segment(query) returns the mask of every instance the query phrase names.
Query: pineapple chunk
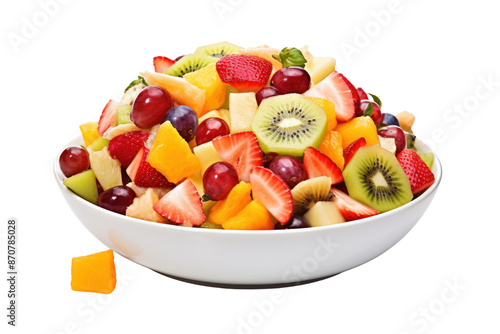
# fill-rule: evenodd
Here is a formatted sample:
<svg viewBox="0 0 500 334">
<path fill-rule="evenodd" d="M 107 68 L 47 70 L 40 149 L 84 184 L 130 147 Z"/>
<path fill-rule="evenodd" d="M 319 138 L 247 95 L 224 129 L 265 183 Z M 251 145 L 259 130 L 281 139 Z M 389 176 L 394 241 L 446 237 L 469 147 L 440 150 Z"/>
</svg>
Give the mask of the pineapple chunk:
<svg viewBox="0 0 500 334">
<path fill-rule="evenodd" d="M 148 188 L 144 187 L 137 186 L 134 182 L 129 182 L 126 186 L 130 188 L 135 192 L 137 197 L 139 197 L 143 195 L 147 192 L 148 189 L 152 189 L 158 196 L 160 198 L 169 193 L 173 188 L 153 187 Z"/>
<path fill-rule="evenodd" d="M 345 222 L 344 218 L 337 207 L 334 202 L 329 202 L 319 201 L 310 209 L 304 214 L 304 218 L 309 222 L 312 227 L 331 225 Z"/>
<path fill-rule="evenodd" d="M 230 127 L 231 123 L 230 113 L 229 109 L 222 108 L 218 110 L 221 119 L 223 119 Z"/>
<path fill-rule="evenodd" d="M 196 156 L 200 162 L 202 171 L 201 172 L 202 176 L 205 173 L 206 169 L 216 162 L 221 161 L 221 159 L 212 142 L 211 141 L 200 145 L 194 148 L 193 151 Z"/>
<path fill-rule="evenodd" d="M 335 58 L 327 57 L 313 57 L 313 59 L 307 62 L 305 69 L 310 73 L 312 85 L 315 85 L 324 79 L 335 70 L 336 62 Z"/>
<path fill-rule="evenodd" d="M 97 179 L 104 190 L 106 190 L 116 186 L 122 185 L 121 168 L 119 161 L 111 157 L 107 147 L 106 147 L 99 151 L 93 151 L 89 150 L 89 154 L 91 167 L 94 172 Z"/>
<path fill-rule="evenodd" d="M 229 105 L 231 123 L 230 128 L 232 133 L 247 131 L 251 131 L 250 124 L 257 110 L 258 106 L 256 100 L 255 93 L 250 92 L 248 93 L 231 93 Z"/>
<path fill-rule="evenodd" d="M 385 138 L 380 136 L 379 136 L 380 146 L 395 155 L 397 148 L 395 144 L 395 139 L 393 138 Z"/>
<path fill-rule="evenodd" d="M 148 188 L 148 190 L 141 196 L 135 198 L 133 202 L 126 210 L 126 216 L 145 220 L 155 222 L 162 223 L 166 223 L 169 221 L 160 215 L 153 209 L 153 205 L 159 200 L 158 194 L 152 188 Z"/>
<path fill-rule="evenodd" d="M 201 117 L 199 119 L 198 124 L 199 124 L 205 120 L 205 119 L 210 118 L 216 117 L 221 118 L 221 117 L 218 110 L 213 110 L 208 112 Z"/>
</svg>

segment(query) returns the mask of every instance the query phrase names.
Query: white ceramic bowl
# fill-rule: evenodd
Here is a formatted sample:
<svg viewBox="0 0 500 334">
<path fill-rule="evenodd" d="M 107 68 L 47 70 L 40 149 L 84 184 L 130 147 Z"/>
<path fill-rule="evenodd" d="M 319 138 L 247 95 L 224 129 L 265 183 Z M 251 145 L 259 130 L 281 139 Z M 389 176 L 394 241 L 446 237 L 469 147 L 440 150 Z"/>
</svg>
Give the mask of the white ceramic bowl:
<svg viewBox="0 0 500 334">
<path fill-rule="evenodd" d="M 442 174 L 439 160 L 436 155 L 433 169 L 436 179 L 435 183 L 418 198 L 395 210 L 357 221 L 329 226 L 292 230 L 252 231 L 237 231 L 191 228 L 155 223 L 128 217 L 105 210 L 82 199 L 63 185 L 64 176 L 60 170 L 57 156 L 54 166 L 56 180 L 69 206 L 87 229 L 106 246 L 130 260 L 170 277 L 194 283 L 212 286 L 244 288 L 262 288 L 287 286 L 311 282 L 332 276 L 360 265 L 375 258 L 390 248 L 406 235 L 422 216 L 432 200 L 440 183 Z M 65 146 L 80 145 L 82 141 L 75 139 Z M 431 152 L 421 142 L 417 142 L 417 148 Z"/>
</svg>

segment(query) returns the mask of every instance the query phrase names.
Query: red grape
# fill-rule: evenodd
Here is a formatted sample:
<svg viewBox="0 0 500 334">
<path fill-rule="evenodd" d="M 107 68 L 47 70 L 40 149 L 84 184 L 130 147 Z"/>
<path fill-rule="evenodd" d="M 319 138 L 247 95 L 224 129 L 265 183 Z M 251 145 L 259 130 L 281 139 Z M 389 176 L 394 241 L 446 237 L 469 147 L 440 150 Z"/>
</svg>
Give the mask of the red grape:
<svg viewBox="0 0 500 334">
<path fill-rule="evenodd" d="M 295 187 L 298 183 L 306 179 L 307 175 L 304 165 L 296 158 L 288 155 L 281 155 L 274 158 L 270 164 L 269 169 L 283 179 L 291 189 Z"/>
<path fill-rule="evenodd" d="M 368 100 L 362 100 L 360 101 L 359 112 L 361 117 L 365 112 L 367 107 L 371 104 L 372 106 L 372 112 L 370 116 L 373 120 L 376 125 L 380 125 L 382 123 L 383 117 L 380 106 L 375 102 Z"/>
<path fill-rule="evenodd" d="M 161 87 L 155 86 L 148 86 L 141 91 L 133 102 L 132 110 L 130 114 L 130 119 L 137 127 L 146 129 L 162 122 L 166 114 L 172 105 L 172 100 L 169 93 Z"/>
<path fill-rule="evenodd" d="M 184 105 L 180 105 L 170 109 L 165 117 L 165 121 L 170 121 L 172 125 L 185 140 L 189 142 L 194 138 L 198 124 L 198 119 L 197 114 L 189 107 Z"/>
<path fill-rule="evenodd" d="M 304 228 L 311 227 L 310 223 L 303 217 L 301 216 L 293 215 L 289 221 L 285 224 L 284 225 L 280 224 L 281 223 L 276 224 L 275 229 L 289 229 Z"/>
<path fill-rule="evenodd" d="M 226 198 L 229 193 L 234 186 L 238 184 L 238 176 L 236 171 L 234 167 L 230 164 L 226 162 L 216 162 L 209 167 L 205 172 L 203 176 L 203 186 L 206 194 L 210 196 L 211 200 L 218 201 Z"/>
<path fill-rule="evenodd" d="M 265 87 L 256 93 L 256 96 L 257 104 L 260 105 L 262 101 L 263 100 L 269 97 L 281 95 L 282 94 L 277 88 L 273 87 Z"/>
<path fill-rule="evenodd" d="M 263 166 L 267 168 L 269 168 L 269 166 L 273 159 L 278 156 L 278 153 L 274 152 L 270 152 L 266 154 L 265 154 L 263 158 Z"/>
<path fill-rule="evenodd" d="M 206 119 L 200 123 L 196 131 L 196 140 L 197 146 L 207 142 L 212 141 L 215 137 L 227 135 L 231 132 L 230 131 L 229 127 L 225 121 L 220 118 L 216 117 L 212 117 Z"/>
<path fill-rule="evenodd" d="M 306 70 L 299 67 L 290 67 L 286 68 L 282 68 L 275 73 L 271 79 L 271 85 L 278 89 L 282 94 L 296 93 L 301 94 L 305 92 L 310 88 L 311 80 L 309 73 Z"/>
<path fill-rule="evenodd" d="M 400 127 L 393 125 L 379 129 L 381 130 L 378 130 L 378 135 L 385 138 L 393 138 L 395 139 L 396 151 L 396 155 L 406 148 L 406 136 L 404 132 Z"/>
<path fill-rule="evenodd" d="M 133 201 L 136 196 L 135 192 L 130 188 L 126 186 L 116 186 L 105 191 L 100 194 L 98 198 L 97 205 L 103 208 L 120 214 L 125 215 L 127 207 L 131 205 Z"/>
<path fill-rule="evenodd" d="M 90 161 L 88 152 L 84 149 L 79 147 L 68 147 L 62 152 L 60 156 L 59 161 L 60 168 L 62 172 L 66 177 L 70 177 L 74 175 L 89 169 L 90 165 Z"/>
</svg>

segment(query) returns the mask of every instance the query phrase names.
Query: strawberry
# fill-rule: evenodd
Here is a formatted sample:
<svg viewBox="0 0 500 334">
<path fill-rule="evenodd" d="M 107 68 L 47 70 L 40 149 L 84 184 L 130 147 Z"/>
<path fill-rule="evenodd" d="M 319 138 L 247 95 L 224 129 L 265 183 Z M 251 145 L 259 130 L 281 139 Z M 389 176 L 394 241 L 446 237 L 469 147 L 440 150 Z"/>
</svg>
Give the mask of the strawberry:
<svg viewBox="0 0 500 334">
<path fill-rule="evenodd" d="M 345 162 L 344 167 L 345 169 L 345 167 L 357 151 L 360 148 L 366 146 L 366 141 L 364 137 L 361 137 L 355 141 L 350 144 L 349 146 L 344 149 L 343 154 Z"/>
<path fill-rule="evenodd" d="M 417 194 L 431 186 L 435 182 L 435 177 L 431 170 L 415 151 L 407 149 L 405 149 L 397 155 L 397 159 L 403 169 L 405 173 L 408 177 L 410 182 L 411 188 L 413 194 Z"/>
<path fill-rule="evenodd" d="M 355 200 L 349 196 L 345 193 L 333 187 L 332 186 L 331 192 L 335 195 L 334 202 L 338 208 L 342 215 L 346 220 L 346 221 L 350 221 L 368 217 L 378 214 L 378 211 L 370 207 Z"/>
<path fill-rule="evenodd" d="M 175 223 L 190 226 L 199 226 L 205 222 L 206 218 L 204 213 L 201 199 L 197 190 L 193 183 L 189 180 L 185 180 L 164 196 L 157 202 L 153 205 L 153 209 L 159 214 L 165 218 Z"/>
<path fill-rule="evenodd" d="M 226 162 L 230 163 L 236 170 L 240 181 L 249 182 L 249 175 L 253 167 L 263 165 L 262 153 L 255 135 L 252 131 L 247 132 L 241 132 L 215 138 L 212 142 L 221 159 Z"/>
<path fill-rule="evenodd" d="M 286 183 L 282 179 L 269 169 L 258 166 L 252 169 L 250 173 L 250 182 L 252 190 L 252 198 L 260 203 L 282 224 L 288 223 L 293 213 L 293 201 L 290 189 Z"/>
<path fill-rule="evenodd" d="M 154 57 L 153 62 L 155 70 L 155 72 L 163 74 L 165 74 L 168 69 L 175 63 L 175 61 L 163 56 L 156 56 L 158 57 Z"/>
<path fill-rule="evenodd" d="M 307 96 L 318 97 L 327 99 L 334 103 L 335 107 L 336 117 L 339 122 L 345 122 L 354 118 L 360 102 L 358 93 L 355 87 L 350 83 L 348 79 L 338 72 L 334 71 L 327 77 L 303 94 Z"/>
<path fill-rule="evenodd" d="M 137 153 L 135 157 L 130 164 L 126 171 L 131 180 L 138 186 L 143 187 L 169 187 L 173 185 L 159 172 L 155 169 L 146 161 L 149 151 L 145 146 L 142 146 Z"/>
<path fill-rule="evenodd" d="M 321 176 L 327 176 L 331 178 L 332 185 L 342 182 L 343 180 L 342 172 L 338 166 L 327 156 L 322 153 L 316 149 L 312 147 L 308 147 L 305 151 L 303 157 L 303 163 L 307 173 L 309 179 Z"/>
<path fill-rule="evenodd" d="M 110 140 L 108 149 L 111 157 L 119 160 L 123 167 L 127 168 L 137 154 L 139 150 L 143 147 L 145 143 L 148 139 L 150 135 L 150 133 L 146 131 L 131 131 L 133 132 L 128 132 L 121 135 L 117 136 Z"/>
<path fill-rule="evenodd" d="M 216 68 L 220 78 L 223 82 L 228 84 L 236 89 L 240 92 L 257 92 L 267 84 L 273 68 L 272 63 L 266 59 L 257 56 L 241 55 L 230 54 L 223 57 L 217 61 Z"/>
<path fill-rule="evenodd" d="M 116 124 L 116 113 L 117 109 L 120 104 L 121 103 L 113 100 L 109 100 L 109 101 L 104 108 L 101 114 L 98 124 L 98 133 L 101 137 L 107 129 L 111 126 L 115 126 Z"/>
</svg>

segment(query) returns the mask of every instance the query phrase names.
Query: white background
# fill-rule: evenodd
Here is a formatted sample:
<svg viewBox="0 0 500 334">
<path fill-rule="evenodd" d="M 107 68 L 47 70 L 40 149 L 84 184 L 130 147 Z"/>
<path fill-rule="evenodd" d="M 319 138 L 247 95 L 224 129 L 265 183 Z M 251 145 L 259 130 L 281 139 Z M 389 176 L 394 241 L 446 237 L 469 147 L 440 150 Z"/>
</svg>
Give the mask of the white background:
<svg viewBox="0 0 500 334">
<path fill-rule="evenodd" d="M 2 224 L 0 253 L 5 254 L 6 222 L 9 217 L 19 218 L 19 293 L 18 328 L 6 326 L 7 281 L 0 283 L 1 332 L 16 333 L 266 333 L 497 333 L 500 296 L 498 190 L 500 183 L 494 157 L 498 157 L 498 120 L 500 100 L 500 61 L 498 8 L 489 0 L 463 1 L 314 1 L 226 0 L 186 1 L 68 1 L 50 9 L 52 16 L 45 21 L 41 1 L 2 1 L 0 12 L 1 30 L 1 167 L 0 203 Z M 294 289 L 281 289 L 282 299 L 264 311 L 257 305 L 267 305 L 273 290 L 228 290 L 196 286 L 167 278 L 117 256 L 116 266 L 121 278 L 114 293 L 108 296 L 73 292 L 70 288 L 70 258 L 106 250 L 78 221 L 61 197 L 52 176 L 51 166 L 64 144 L 79 134 L 78 124 L 97 120 L 104 105 L 110 98 L 119 99 L 124 88 L 142 70 L 150 68 L 153 56 L 164 55 L 173 58 L 193 51 L 197 46 L 225 40 L 244 46 L 270 45 L 278 48 L 308 44 L 313 55 L 336 57 L 337 69 L 358 85 L 382 98 L 384 112 L 410 111 L 418 117 L 413 130 L 423 139 L 433 142 L 444 167 L 444 178 L 433 203 L 419 223 L 400 243 L 378 258 L 362 266 L 326 280 Z M 29 31 L 26 22 L 37 23 L 38 29 Z M 5 268 L 5 255 L 1 255 L 1 267 Z M 16 35 L 20 44 L 10 42 Z"/>
</svg>

